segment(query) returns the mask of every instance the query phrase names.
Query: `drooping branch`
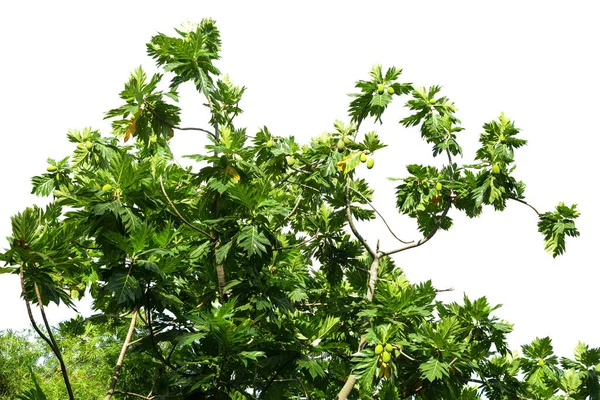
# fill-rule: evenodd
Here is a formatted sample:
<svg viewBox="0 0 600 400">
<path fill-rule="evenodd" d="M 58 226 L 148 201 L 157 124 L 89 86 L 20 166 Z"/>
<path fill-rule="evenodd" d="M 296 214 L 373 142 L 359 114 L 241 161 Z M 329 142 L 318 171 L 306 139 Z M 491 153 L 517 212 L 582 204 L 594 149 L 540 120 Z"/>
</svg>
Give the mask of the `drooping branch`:
<svg viewBox="0 0 600 400">
<path fill-rule="evenodd" d="M 217 136 L 212 132 L 208 130 L 202 128 L 190 127 L 180 127 L 173 124 L 165 120 L 159 115 L 155 111 L 152 106 L 152 105 L 147 102 L 143 103 L 146 107 L 152 114 L 155 117 L 163 123 L 173 129 L 184 131 L 198 131 L 206 133 L 213 137 L 216 140 L 218 140 L 218 136 Z"/>
<path fill-rule="evenodd" d="M 162 176 L 159 177 L 159 181 L 161 188 L 162 192 L 169 204 L 178 217 L 188 226 L 193 229 L 203 234 L 209 238 L 213 240 L 215 239 L 209 234 L 205 231 L 195 226 L 185 219 L 177 209 L 174 204 L 169 197 L 164 186 Z"/>
<path fill-rule="evenodd" d="M 21 265 L 19 272 L 20 282 L 23 296 L 30 321 L 35 331 L 49 346 L 59 361 L 61 367 L 61 371 L 70 400 L 75 400 L 74 396 L 65 365 L 62 359 L 60 351 L 53 337 L 50 339 L 42 332 L 35 321 L 31 308 L 31 303 L 26 291 L 25 286 L 23 265 Z M 43 305 L 37 284 L 35 286 L 36 294 L 45 324 L 47 330 L 50 336 L 52 334 L 43 309 Z"/>
<path fill-rule="evenodd" d="M 317 228 L 317 230 L 313 236 L 307 238 L 303 241 L 299 243 L 293 245 L 276 248 L 272 249 L 275 251 L 286 250 L 296 248 L 308 243 L 314 240 L 319 234 L 320 232 Z"/>
<path fill-rule="evenodd" d="M 406 246 L 394 250 L 388 251 L 382 251 L 381 254 L 384 255 L 390 255 L 421 246 L 427 242 L 436 234 L 440 227 L 443 220 L 446 216 L 451 206 L 450 202 L 444 209 L 438 220 L 436 224 L 430 233 L 415 243 L 410 244 Z"/>
<path fill-rule="evenodd" d="M 373 250 L 362 236 L 357 230 L 352 217 L 351 211 L 351 207 L 349 195 L 349 177 L 347 177 L 345 188 L 346 215 L 350 228 L 354 235 L 367 251 L 373 258 L 377 258 L 377 253 Z"/>
<path fill-rule="evenodd" d="M 152 400 L 156 398 L 155 396 L 151 395 L 152 396 L 147 396 L 131 392 L 121 391 L 114 391 L 113 394 L 117 394 L 124 395 L 128 396 L 135 397 L 147 400 Z"/>
<path fill-rule="evenodd" d="M 412 243 L 412 241 L 405 241 L 401 239 L 395 234 L 386 220 L 383 216 L 366 197 L 361 193 L 355 189 L 351 187 L 349 188 L 352 190 L 362 198 L 374 211 L 382 220 L 390 233 L 391 233 L 393 237 L 402 243 L 407 244 Z"/>
<path fill-rule="evenodd" d="M 68 375 L 67 369 L 61 354 L 60 349 L 55 339 L 45 313 L 43 304 L 41 296 L 38 285 L 34 281 L 34 287 L 36 294 L 43 321 L 45 326 L 48 333 L 49 338 L 52 343 L 51 347 L 60 364 L 61 372 L 70 399 L 74 399 L 74 395 L 72 389 Z"/>
<path fill-rule="evenodd" d="M 54 351 L 54 347 L 52 343 L 48 337 L 42 332 L 35 321 L 31 308 L 30 301 L 25 288 L 23 267 L 21 264 L 19 274 L 23 298 L 25 299 L 26 307 L 30 321 L 34 329 L 39 336 L 48 344 L 50 348 Z"/>
<path fill-rule="evenodd" d="M 345 189 L 346 215 L 349 225 L 354 235 L 358 239 L 373 258 L 369 272 L 369 275 L 367 285 L 367 293 L 366 297 L 367 301 L 372 302 L 374 295 L 376 282 L 378 277 L 379 265 L 381 254 L 379 250 L 379 241 L 378 241 L 376 250 L 374 252 L 355 227 L 351 214 L 349 194 L 349 178 L 347 178 Z M 336 400 L 346 400 L 351 392 L 356 382 L 357 378 L 355 374 L 351 373 L 348 377 L 345 383 L 338 393 Z M 361 337 L 358 348 L 358 352 L 364 347 L 365 341 L 364 335 L 361 335 Z"/>
<path fill-rule="evenodd" d="M 524 200 L 513 197 L 508 197 L 509 199 L 523 204 L 529 207 L 541 218 L 543 215 L 533 206 Z"/>
<path fill-rule="evenodd" d="M 116 364 L 112 378 L 106 395 L 104 400 L 110 400 L 115 391 L 115 389 L 120 371 L 121 370 L 126 351 L 128 347 L 134 330 L 138 312 L 140 307 L 136 306 L 134 309 L 129 328 Z"/>
<path fill-rule="evenodd" d="M 157 345 L 155 337 L 155 332 L 152 323 L 152 317 L 150 305 L 150 283 L 148 283 L 146 294 L 146 303 L 145 307 L 146 317 L 146 324 L 148 328 L 151 344 L 154 351 L 157 356 L 162 363 L 170 368 L 175 371 L 179 368 L 173 365 L 169 361 L 165 359 Z"/>
</svg>

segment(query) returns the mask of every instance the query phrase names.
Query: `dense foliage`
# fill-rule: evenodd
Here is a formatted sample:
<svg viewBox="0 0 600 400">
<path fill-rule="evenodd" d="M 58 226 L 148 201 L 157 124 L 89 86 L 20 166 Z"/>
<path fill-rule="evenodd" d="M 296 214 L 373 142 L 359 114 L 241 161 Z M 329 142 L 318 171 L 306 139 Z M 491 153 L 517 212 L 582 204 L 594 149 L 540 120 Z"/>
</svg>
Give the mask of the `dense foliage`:
<svg viewBox="0 0 600 400">
<path fill-rule="evenodd" d="M 453 158 L 462 153 L 457 134 L 462 130 L 453 102 L 440 94 L 440 87 L 420 88 L 400 80 L 401 69 L 373 66 L 368 80 L 358 80 L 349 109 L 349 121 L 335 121 L 333 130 L 304 145 L 263 128 L 251 135 L 236 123 L 244 90 L 216 68 L 220 47 L 219 32 L 211 19 L 185 30 L 177 30 L 175 36 L 155 35 L 147 45 L 148 53 L 171 79 L 167 86 L 160 72 L 149 77 L 140 67 L 135 69 L 121 94 L 122 105 L 106 113 L 113 120 L 111 137 L 89 128 L 67 133 L 74 152 L 61 160 L 48 159 L 47 172 L 33 178 L 33 193 L 54 199 L 46 208 L 30 207 L 13 217 L 10 247 L 1 257 L 6 263 L 0 272 L 20 274 L 26 304 L 71 303 L 89 292 L 99 318 L 70 321 L 57 330 L 35 328 L 56 356 L 67 390 L 50 398 L 89 398 L 95 389 L 86 388 L 77 371 L 94 371 L 90 382 L 102 386 L 107 398 L 137 395 L 142 398 L 283 398 L 480 399 L 548 398 L 599 399 L 600 350 L 578 345 L 574 360 L 556 360 L 548 337 L 524 346 L 521 356 L 507 348 L 506 337 L 512 326 L 491 315 L 495 308 L 484 298 L 449 304 L 439 302 L 431 282 L 412 285 L 394 263 L 393 255 L 425 244 L 438 230 L 452 227 L 451 209 L 477 218 L 488 205 L 501 212 L 510 200 L 525 204 L 525 184 L 513 178 L 515 151 L 527 143 L 506 115 L 484 125 L 474 163 L 458 164 Z M 399 213 L 414 219 L 423 237 L 417 241 L 398 241 L 398 248 L 384 249 L 365 240 L 354 223 L 382 217 L 372 206 L 373 190 L 356 170 L 374 168 L 374 154 L 386 145 L 375 131 L 362 132 L 363 120 L 381 122 L 384 111 L 403 96 L 410 115 L 399 122 L 404 127 L 418 126 L 423 140 L 432 146 L 433 156 L 444 156 L 445 166 L 408 165 L 408 177 L 398 178 L 395 202 Z M 560 203 L 554 211 L 539 214 L 538 228 L 552 257 L 565 252 L 565 237 L 579 234 L 574 224 L 578 210 Z M 178 87 L 193 83 L 211 115 L 206 127 L 181 128 Z M 207 137 L 206 152 L 189 156 L 195 167 L 181 167 L 170 152 L 169 141 L 179 129 L 195 130 Z M 98 357 L 98 369 L 90 368 L 88 357 Z M 44 389 L 31 388 L 31 399 Z M 41 357 L 33 352 L 27 360 Z"/>
</svg>

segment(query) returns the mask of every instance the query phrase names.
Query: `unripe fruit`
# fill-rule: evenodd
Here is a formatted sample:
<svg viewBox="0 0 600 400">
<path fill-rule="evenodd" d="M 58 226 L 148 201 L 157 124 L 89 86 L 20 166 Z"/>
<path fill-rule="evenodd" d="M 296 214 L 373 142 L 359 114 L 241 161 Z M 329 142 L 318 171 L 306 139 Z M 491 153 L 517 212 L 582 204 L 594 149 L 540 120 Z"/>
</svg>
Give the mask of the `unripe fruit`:
<svg viewBox="0 0 600 400">
<path fill-rule="evenodd" d="M 393 346 L 389 343 L 388 343 L 385 345 L 385 349 L 386 351 L 391 353 L 393 349 Z"/>
<path fill-rule="evenodd" d="M 350 137 L 346 136 L 344 136 L 343 140 L 345 144 L 350 144 L 351 140 Z"/>
<path fill-rule="evenodd" d="M 77 149 L 82 150 L 83 150 L 85 146 L 84 145 L 83 143 L 78 143 L 77 145 Z"/>
<path fill-rule="evenodd" d="M 495 174 L 499 174 L 500 172 L 500 167 L 497 163 L 493 165 L 492 169 L 492 173 Z"/>
<path fill-rule="evenodd" d="M 505 139 L 505 137 L 502 133 L 499 138 L 500 142 L 503 142 Z"/>
<path fill-rule="evenodd" d="M 154 136 L 153 135 L 150 139 L 150 142 L 153 144 L 157 142 L 157 138 Z"/>
<path fill-rule="evenodd" d="M 390 86 L 390 87 L 387 88 L 387 93 L 391 95 L 395 94 L 394 93 L 394 88 Z"/>
<path fill-rule="evenodd" d="M 53 165 L 50 165 L 46 168 L 47 172 L 53 172 L 57 170 L 58 169 L 57 166 Z"/>
<path fill-rule="evenodd" d="M 367 163 L 366 161 L 366 165 L 368 169 L 372 169 L 374 165 L 374 159 L 372 158 L 368 158 Z"/>
<path fill-rule="evenodd" d="M 60 191 L 56 189 L 52 191 L 54 192 L 53 193 L 54 197 L 59 198 L 57 197 L 62 197 L 63 195 L 64 194 Z"/>
<path fill-rule="evenodd" d="M 383 346 L 380 344 L 378 344 L 375 348 L 375 354 L 378 355 L 382 353 L 383 351 Z"/>
<path fill-rule="evenodd" d="M 379 94 L 383 94 L 385 88 L 383 84 L 379 84 L 377 88 Z"/>
<path fill-rule="evenodd" d="M 430 99 L 429 102 L 431 104 L 435 104 L 436 102 L 436 100 L 434 99 Z"/>
<path fill-rule="evenodd" d="M 93 143 L 91 141 L 87 141 L 85 144 L 86 149 L 89 150 L 93 147 Z"/>
<path fill-rule="evenodd" d="M 363 163 L 367 161 L 367 156 L 364 152 L 360 154 L 360 161 Z"/>
<path fill-rule="evenodd" d="M 338 151 L 342 152 L 342 150 L 343 152 L 346 146 L 343 140 L 340 139 L 337 143 L 337 147 Z"/>
<path fill-rule="evenodd" d="M 391 359 L 391 356 L 389 352 L 385 351 L 384 351 L 382 355 L 382 359 L 384 363 L 388 363 Z"/>
<path fill-rule="evenodd" d="M 268 140 L 266 143 L 266 147 L 269 148 L 271 148 L 273 145 L 274 144 L 272 140 Z"/>
<path fill-rule="evenodd" d="M 292 166 L 296 163 L 296 159 L 292 156 L 291 156 L 287 158 L 287 162 L 288 166 Z"/>
<path fill-rule="evenodd" d="M 442 183 L 438 182 L 437 182 L 436 186 L 436 190 L 439 191 L 441 191 L 443 187 Z"/>
<path fill-rule="evenodd" d="M 108 191 L 112 190 L 112 185 L 108 184 L 106 184 L 102 187 L 102 191 Z"/>
</svg>

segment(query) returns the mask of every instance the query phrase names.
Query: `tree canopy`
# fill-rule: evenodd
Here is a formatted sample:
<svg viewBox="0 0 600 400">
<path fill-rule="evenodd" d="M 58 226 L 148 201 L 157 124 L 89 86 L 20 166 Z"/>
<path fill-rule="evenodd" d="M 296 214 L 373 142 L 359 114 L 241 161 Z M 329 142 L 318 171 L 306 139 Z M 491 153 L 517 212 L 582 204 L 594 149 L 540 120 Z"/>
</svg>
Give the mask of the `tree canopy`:
<svg viewBox="0 0 600 400">
<path fill-rule="evenodd" d="M 527 143 L 508 115 L 484 124 L 475 158 L 471 163 L 458 163 L 460 124 L 453 101 L 442 95 L 440 86 L 421 87 L 402 81 L 400 68 L 375 65 L 364 79 L 356 82 L 345 121 L 335 120 L 332 129 L 303 144 L 263 127 L 255 133 L 236 125 L 244 90 L 217 68 L 221 43 L 215 22 L 207 18 L 199 24 L 176 30 L 174 35 L 156 34 L 146 46 L 161 72 L 148 75 L 141 67 L 135 68 L 120 95 L 123 103 L 105 114 L 112 122 L 112 135 L 104 136 L 90 127 L 67 133 L 73 152 L 62 159 L 49 158 L 46 172 L 32 178 L 33 193 L 53 200 L 45 207 L 32 206 L 12 217 L 12 232 L 0 272 L 19 274 L 25 302 L 35 330 L 55 356 L 52 360 L 64 383 L 55 398 L 83 398 L 98 390 L 84 387 L 79 370 L 92 371 L 87 354 L 101 361 L 92 381 L 102 384 L 104 397 L 276 399 L 286 398 L 473 399 L 547 399 L 551 398 L 600 399 L 600 350 L 579 343 L 573 359 L 558 359 L 553 353 L 550 338 L 538 338 L 517 352 L 505 343 L 512 325 L 492 315 L 496 307 L 484 297 L 446 305 L 435 298 L 440 290 L 430 282 L 411 284 L 395 262 L 394 255 L 426 244 L 438 231 L 451 229 L 453 212 L 479 218 L 487 207 L 502 212 L 510 201 L 521 203 L 537 214 L 544 247 L 554 258 L 565 251 L 566 238 L 580 235 L 573 221 L 580 215 L 575 205 L 559 204 L 553 211 L 541 212 L 525 200 L 525 183 L 514 179 L 515 152 Z M 362 128 L 365 121 L 383 122 L 384 111 L 403 104 L 410 114 L 399 121 L 400 128 L 418 127 L 423 140 L 432 147 L 432 157 L 442 157 L 443 166 L 409 164 L 403 177 L 394 177 L 396 210 L 413 220 L 422 236 L 418 241 L 399 237 L 372 203 L 374 189 L 356 171 L 376 168 L 375 153 L 386 146 L 385 138 Z M 94 318 L 69 320 L 54 330 L 48 323 L 43 309 L 51 302 L 68 306 L 86 294 L 93 298 Z M 210 115 L 204 127 L 182 127 L 178 102 L 180 86 L 192 84 Z M 187 156 L 194 166 L 182 167 L 170 150 L 170 141 L 179 130 L 192 130 L 207 137 L 205 151 Z M 389 249 L 366 240 L 355 223 L 382 218 L 398 246 Z M 45 384 L 36 382 L 22 398 L 42 398 Z M 46 332 L 35 321 L 31 305 L 40 307 Z M 9 336 L 12 344 L 21 339 Z"/>
</svg>

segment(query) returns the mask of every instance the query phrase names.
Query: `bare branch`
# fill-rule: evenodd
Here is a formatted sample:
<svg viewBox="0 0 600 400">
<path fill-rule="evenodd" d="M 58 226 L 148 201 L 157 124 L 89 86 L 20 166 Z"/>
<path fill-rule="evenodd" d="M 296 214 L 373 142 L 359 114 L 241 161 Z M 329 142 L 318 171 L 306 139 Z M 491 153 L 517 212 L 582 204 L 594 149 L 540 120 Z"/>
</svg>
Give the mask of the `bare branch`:
<svg viewBox="0 0 600 400">
<path fill-rule="evenodd" d="M 43 304 L 41 296 L 38 285 L 34 281 L 34 287 L 36 294 L 43 321 L 45 326 L 48 333 L 49 338 L 52 343 L 51 347 L 60 364 L 61 371 L 69 396 L 70 399 L 74 399 L 74 395 L 72 389 L 68 375 L 67 369 L 61 354 L 60 349 L 55 339 L 48 321 L 45 313 Z"/>
<path fill-rule="evenodd" d="M 209 234 L 205 231 L 195 226 L 186 220 L 180 213 L 177 209 L 174 204 L 169 197 L 164 186 L 162 176 L 160 176 L 159 179 L 160 184 L 162 192 L 168 202 L 173 210 L 176 214 L 186 225 L 195 230 L 203 234 L 209 238 L 213 240 L 215 239 Z"/>
<path fill-rule="evenodd" d="M 188 130 L 196 131 L 200 131 L 208 134 L 211 136 L 216 140 L 218 140 L 218 136 L 217 136 L 212 132 L 208 130 L 201 128 L 189 127 L 185 127 L 185 128 L 174 125 L 165 120 L 158 115 L 153 108 L 148 102 L 143 103 L 149 111 L 159 120 L 166 125 L 173 129 L 184 131 L 190 131 Z"/>
<path fill-rule="evenodd" d="M 298 383 L 302 389 L 304 393 L 305 397 L 305 399 L 310 400 L 310 397 L 305 387 L 302 382 L 299 378 L 300 377 L 296 377 L 296 379 Z"/>
<path fill-rule="evenodd" d="M 538 216 L 538 217 L 542 217 L 542 215 L 537 209 L 527 202 L 521 199 L 520 199 L 513 197 L 507 197 L 510 199 L 523 204 L 531 208 Z"/>
<path fill-rule="evenodd" d="M 411 242 L 402 240 L 394 233 L 389 225 L 383 216 L 373 205 L 364 195 L 355 189 L 351 187 L 349 188 L 352 190 L 361 197 L 363 198 L 363 199 L 374 211 L 382 220 L 391 234 L 395 238 L 402 243 L 407 244 L 412 243 L 412 240 Z"/>
<path fill-rule="evenodd" d="M 46 328 L 50 338 L 45 335 L 37 325 L 33 316 L 30 303 L 25 287 L 23 265 L 21 265 L 19 273 L 22 292 L 23 297 L 25 301 L 28 314 L 31 324 L 36 332 L 49 346 L 57 358 L 61 367 L 61 371 L 70 400 L 75 400 L 74 396 L 68 376 L 67 370 L 63 360 L 59 349 L 53 336 L 43 308 L 43 305 L 39 289 L 35 282 L 34 285 L 38 302 Z"/>
<path fill-rule="evenodd" d="M 345 188 L 346 215 L 350 228 L 354 235 L 364 247 L 367 251 L 374 259 L 377 258 L 377 253 L 374 251 L 372 249 L 356 228 L 352 218 L 350 201 L 349 196 L 349 177 L 347 177 Z"/>
<path fill-rule="evenodd" d="M 129 328 L 116 364 L 112 378 L 106 395 L 104 400 L 110 400 L 114 393 L 120 371 L 121 370 L 126 351 L 129 345 L 130 340 L 134 330 L 137 316 L 138 314 L 139 308 L 137 305 L 134 309 Z"/>
<path fill-rule="evenodd" d="M 315 234 L 311 237 L 308 238 L 301 242 L 294 245 L 287 246 L 278 248 L 275 248 L 272 250 L 277 251 L 291 249 L 299 247 L 310 242 L 316 238 L 319 234 L 320 232 L 318 229 Z"/>
<path fill-rule="evenodd" d="M 155 399 L 155 396 L 151 395 L 152 396 L 146 396 L 139 394 L 131 392 L 119 391 L 114 391 L 113 394 L 117 394 L 126 395 L 143 399 L 147 400 L 151 400 Z"/>
<path fill-rule="evenodd" d="M 381 252 L 382 255 L 390 255 L 421 246 L 430 240 L 437 232 L 443 220 L 447 214 L 451 206 L 450 202 L 444 209 L 432 231 L 425 237 L 415 243 L 410 244 L 406 246 L 390 251 Z"/>
</svg>

